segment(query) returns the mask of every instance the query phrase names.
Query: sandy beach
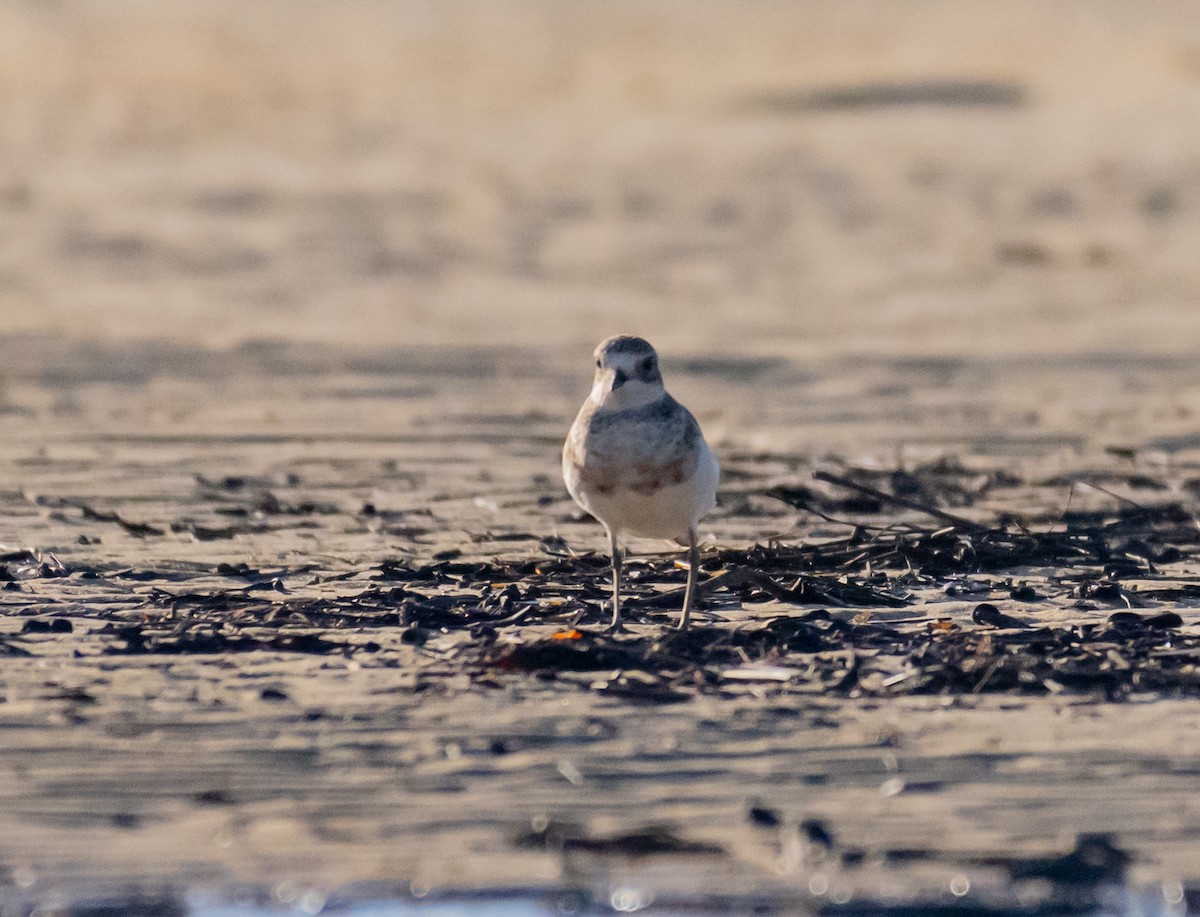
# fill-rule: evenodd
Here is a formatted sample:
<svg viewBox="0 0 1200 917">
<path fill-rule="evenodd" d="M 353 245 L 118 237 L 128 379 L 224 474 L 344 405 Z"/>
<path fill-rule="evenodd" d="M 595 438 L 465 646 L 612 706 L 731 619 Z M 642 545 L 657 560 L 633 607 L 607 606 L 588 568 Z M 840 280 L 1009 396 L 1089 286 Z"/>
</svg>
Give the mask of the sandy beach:
<svg viewBox="0 0 1200 917">
<path fill-rule="evenodd" d="M 265 911 L 335 912 L 365 901 L 501 903 L 515 913 L 914 913 L 940 906 L 1006 913 L 1183 913 L 1200 898 L 1195 760 L 1200 752 L 1200 553 L 1193 514 L 1200 489 L 1200 260 L 1200 21 L 1187 3 L 782 3 L 334 3 L 176 4 L 66 0 L 0 9 L 0 753 L 0 913 L 196 913 L 234 901 Z M 662 643 L 682 574 L 662 544 L 639 543 L 627 642 L 555 637 L 603 619 L 605 537 L 563 491 L 560 443 L 590 383 L 592 347 L 615 331 L 645 335 L 660 350 L 668 389 L 692 408 L 723 463 L 719 506 L 703 525 L 707 592 L 693 644 Z M 1019 553 L 1059 537 L 1079 556 Z M 992 560 L 937 554 L 947 537 Z M 817 471 L 879 491 L 879 499 L 813 477 Z M 955 677 L 928 673 L 954 649 Z M 859 528 L 865 555 L 837 554 Z"/>
</svg>

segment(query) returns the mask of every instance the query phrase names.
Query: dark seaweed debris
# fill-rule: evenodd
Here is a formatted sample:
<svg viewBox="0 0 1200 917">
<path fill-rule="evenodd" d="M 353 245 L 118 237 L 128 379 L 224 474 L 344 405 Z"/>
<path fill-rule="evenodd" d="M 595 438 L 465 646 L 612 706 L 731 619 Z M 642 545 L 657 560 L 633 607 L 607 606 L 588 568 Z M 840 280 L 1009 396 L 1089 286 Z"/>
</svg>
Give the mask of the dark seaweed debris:
<svg viewBox="0 0 1200 917">
<path fill-rule="evenodd" d="M 1200 529 L 1191 513 L 1177 502 L 1150 507 L 1125 499 L 1107 513 L 1077 512 L 1035 522 L 1006 517 L 986 525 L 961 514 L 983 495 L 1018 484 L 1010 475 L 970 473 L 950 462 L 905 472 L 820 472 L 816 480 L 836 489 L 774 488 L 770 495 L 827 520 L 846 508 L 844 491 L 858 499 L 858 521 L 840 536 L 712 550 L 703 556 L 697 627 L 683 634 L 663 625 L 616 636 L 587 630 L 607 616 L 609 558 L 600 554 L 575 554 L 561 537 L 511 536 L 538 543 L 540 552 L 518 560 L 471 560 L 457 550 L 440 552 L 425 562 L 385 561 L 371 568 L 330 571 L 315 563 L 257 569 L 245 562 L 135 569 L 64 564 L 52 553 L 21 549 L 0 555 L 5 589 L 21 591 L 29 580 L 60 578 L 130 595 L 132 605 L 88 608 L 86 633 L 105 636 L 104 652 L 115 654 L 290 652 L 345 655 L 378 651 L 392 639 L 417 650 L 417 664 L 449 661 L 481 687 L 527 677 L 569 684 L 633 703 L 664 704 L 685 701 L 699 693 L 728 694 L 767 690 L 861 695 L 1085 692 L 1116 699 L 1136 690 L 1200 696 L 1200 636 L 1188 632 L 1183 617 L 1160 603 L 1200 600 L 1200 584 L 1162 574 L 1160 567 L 1200 558 Z M 673 624 L 681 604 L 686 574 L 670 556 L 627 562 L 625 619 L 632 625 Z M 0 649 L 14 655 L 24 640 L 82 631 L 74 610 L 28 615 L 22 633 Z M 969 619 L 932 618 L 922 610 L 929 598 L 966 598 L 975 604 Z M 132 533 L 150 534 L 122 517 L 61 500 L 95 521 L 115 522 Z M 1076 611 L 1074 624 L 1045 625 L 1037 615 L 1047 604 Z M 202 484 L 215 493 L 252 491 L 242 479 Z M 466 632 L 471 639 L 439 643 L 439 637 Z"/>
<path fill-rule="evenodd" d="M 1015 692 L 1024 693 L 1094 692 L 1113 699 L 1135 691 L 1200 695 L 1200 636 L 1174 633 L 1185 621 L 1173 610 L 1151 615 L 1119 610 L 1102 622 L 1042 628 L 984 601 L 974 608 L 971 625 L 922 617 L 885 625 L 842 611 L 836 617 L 823 608 L 746 624 L 700 626 L 683 635 L 670 632 L 615 640 L 600 634 L 568 630 L 547 640 L 472 645 L 462 649 L 463 662 L 484 680 L 520 671 L 546 679 L 614 669 L 618 675 L 588 684 L 595 691 L 639 685 L 643 699 L 673 701 L 683 692 L 738 692 L 749 683 L 772 683 L 785 689 L 858 694 Z M 889 503 L 933 517 L 939 527 L 894 522 L 871 529 L 857 525 L 846 536 L 813 544 L 774 544 L 716 552 L 704 561 L 703 600 L 711 607 L 744 607 L 764 602 L 870 609 L 904 607 L 929 590 L 1001 595 L 1014 602 L 1070 601 L 1080 612 L 1094 611 L 1097 602 L 1129 610 L 1163 600 L 1200 597 L 1200 588 L 1187 583 L 1145 588 L 1159 573 L 1157 565 L 1198 556 L 1200 531 L 1192 514 L 1176 503 L 1152 509 L 1129 501 L 1110 515 L 1063 517 L 1038 530 L 1009 519 L 990 527 L 922 502 L 939 492 L 929 482 L 890 475 L 892 493 L 838 475 L 819 473 L 817 479 L 867 495 L 881 507 Z M 632 575 L 630 615 L 658 621 L 657 609 L 678 607 L 681 589 L 645 594 L 645 581 L 676 582 L 681 576 L 669 565 L 645 565 L 642 576 Z M 1029 570 L 1049 571 L 1043 593 L 1024 583 L 972 582 L 969 576 Z M 807 510 L 814 492 L 783 493 L 774 494 Z M 578 578 L 553 562 L 537 569 L 569 582 Z M 1142 588 L 1123 586 L 1121 579 L 1136 575 Z M 952 479 L 957 468 L 936 469 Z M 974 492 L 996 483 L 987 477 Z"/>
<path fill-rule="evenodd" d="M 111 655 L 168 654 L 221 654 L 256 651 L 269 651 L 326 655 L 341 653 L 378 650 L 378 645 L 353 646 L 333 641 L 312 633 L 280 633 L 265 635 L 250 635 L 233 630 L 204 627 L 164 629 L 141 625 L 128 625 L 114 628 L 112 633 L 122 642 L 109 644 L 104 653 Z"/>
<path fill-rule="evenodd" d="M 540 849 L 555 853 L 584 853 L 598 856 L 637 859 L 654 856 L 685 856 L 724 857 L 728 853 L 720 845 L 684 839 L 667 826 L 651 825 L 628 832 L 611 835 L 590 834 L 580 825 L 570 822 L 547 820 L 528 831 L 521 832 L 512 838 L 512 843 L 519 848 Z"/>
<path fill-rule="evenodd" d="M 990 527 L 947 511 L 933 503 L 946 501 L 949 493 L 968 506 L 979 492 L 951 487 L 937 478 L 922 479 L 920 488 L 892 474 L 892 486 L 900 493 L 890 493 L 849 477 L 819 471 L 814 477 L 872 499 L 878 513 L 887 504 L 916 511 L 944 523 L 939 527 L 892 521 L 885 525 L 855 524 L 847 537 L 817 545 L 793 547 L 790 560 L 809 563 L 811 569 L 852 569 L 868 564 L 881 569 L 909 568 L 934 577 L 1012 570 L 1020 567 L 1097 568 L 1097 573 L 1105 576 L 1156 573 L 1156 566 L 1200 554 L 1200 528 L 1194 515 L 1178 502 L 1152 508 L 1128 502 L 1110 514 L 1064 513 L 1047 526 L 1011 519 Z M 768 494 L 827 520 L 840 505 L 808 488 L 776 488 Z"/>
<path fill-rule="evenodd" d="M 821 908 L 820 913 L 847 917 L 917 915 L 980 915 L 1042 917 L 1061 917 L 1114 912 L 1113 902 L 1127 886 L 1128 868 L 1135 857 L 1117 845 L 1112 834 L 1078 834 L 1072 849 L 1062 854 L 1039 857 L 955 856 L 932 847 L 890 848 L 875 852 L 882 861 L 891 864 L 903 864 L 921 861 L 942 864 L 948 870 L 992 870 L 1006 876 L 1010 883 L 1019 883 L 1019 899 L 972 900 L 963 903 L 915 901 L 910 904 L 859 898 L 844 905 L 833 903 Z M 844 848 L 836 843 L 824 844 L 817 842 L 819 859 L 834 856 L 846 867 L 858 866 L 868 853 L 860 848 Z M 808 833 L 810 847 L 814 843 L 812 834 Z"/>
<path fill-rule="evenodd" d="M 746 683 L 771 682 L 792 690 L 847 696 L 913 694 L 967 694 L 1004 692 L 1034 694 L 1095 690 L 1114 700 L 1135 690 L 1200 695 L 1200 636 L 1175 634 L 1149 616 L 1126 620 L 1070 627 L 1002 630 L 956 626 L 945 621 L 903 628 L 841 620 L 819 611 L 783 616 L 735 628 L 701 626 L 687 632 L 622 638 L 582 631 L 568 631 L 535 641 L 475 643 L 463 648 L 457 657 L 477 678 L 486 681 L 513 674 L 573 680 L 574 673 L 610 673 L 588 685 L 598 691 L 632 681 L 644 687 L 644 700 L 670 701 L 690 692 L 739 693 Z"/>
</svg>

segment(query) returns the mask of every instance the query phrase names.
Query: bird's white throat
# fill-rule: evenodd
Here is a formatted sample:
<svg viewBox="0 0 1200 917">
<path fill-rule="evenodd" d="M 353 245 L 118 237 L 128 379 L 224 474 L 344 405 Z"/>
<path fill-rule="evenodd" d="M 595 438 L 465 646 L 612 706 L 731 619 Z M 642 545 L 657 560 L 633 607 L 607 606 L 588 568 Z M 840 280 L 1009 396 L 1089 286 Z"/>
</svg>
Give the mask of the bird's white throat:
<svg viewBox="0 0 1200 917">
<path fill-rule="evenodd" d="M 665 387 L 659 382 L 649 383 L 636 379 L 629 379 L 615 389 L 613 385 L 615 373 L 610 370 L 599 375 L 595 381 L 590 396 L 592 401 L 598 405 L 601 410 L 624 410 L 636 408 L 655 403 L 662 399 L 665 393 Z"/>
</svg>

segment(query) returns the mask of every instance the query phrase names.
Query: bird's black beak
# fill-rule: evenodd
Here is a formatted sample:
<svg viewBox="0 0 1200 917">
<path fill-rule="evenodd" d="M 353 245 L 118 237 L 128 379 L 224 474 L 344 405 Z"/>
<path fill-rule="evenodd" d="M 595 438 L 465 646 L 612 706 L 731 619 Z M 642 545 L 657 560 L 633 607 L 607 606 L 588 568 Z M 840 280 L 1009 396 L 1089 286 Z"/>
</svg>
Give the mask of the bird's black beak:
<svg viewBox="0 0 1200 917">
<path fill-rule="evenodd" d="M 627 382 L 629 378 L 623 370 L 619 369 L 615 371 L 613 378 L 612 389 L 614 391 L 622 386 Z"/>
</svg>

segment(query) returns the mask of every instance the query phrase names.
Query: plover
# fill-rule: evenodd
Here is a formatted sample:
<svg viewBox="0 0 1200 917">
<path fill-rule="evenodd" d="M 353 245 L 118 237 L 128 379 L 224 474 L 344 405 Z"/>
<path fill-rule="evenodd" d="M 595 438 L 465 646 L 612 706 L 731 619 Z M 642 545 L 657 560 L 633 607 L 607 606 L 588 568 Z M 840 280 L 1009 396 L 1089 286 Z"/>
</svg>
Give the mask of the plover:
<svg viewBox="0 0 1200 917">
<path fill-rule="evenodd" d="M 595 349 L 595 374 L 590 396 L 579 411 L 563 447 L 563 473 L 567 489 L 578 504 L 607 528 L 612 559 L 612 630 L 620 629 L 621 535 L 675 540 L 688 546 L 688 577 L 679 629 L 688 627 L 698 567 L 697 524 L 715 506 L 720 467 L 692 414 L 665 391 L 655 349 L 642 338 L 620 335 L 606 339 Z"/>
</svg>

